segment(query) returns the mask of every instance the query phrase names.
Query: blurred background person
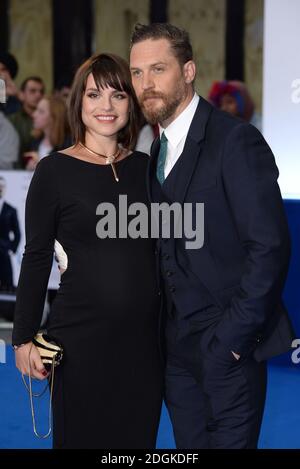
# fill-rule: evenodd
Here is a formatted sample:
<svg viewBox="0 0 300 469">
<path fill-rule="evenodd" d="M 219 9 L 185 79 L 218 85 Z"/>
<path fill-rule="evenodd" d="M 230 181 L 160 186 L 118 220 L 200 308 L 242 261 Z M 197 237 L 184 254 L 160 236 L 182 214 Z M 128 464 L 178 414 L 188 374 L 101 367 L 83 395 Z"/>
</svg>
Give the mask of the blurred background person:
<svg viewBox="0 0 300 469">
<path fill-rule="evenodd" d="M 67 112 L 67 107 L 65 101 L 60 97 L 50 96 L 52 97 L 43 97 L 39 102 L 36 109 L 33 114 L 33 129 L 40 132 L 40 137 L 35 139 L 31 143 L 31 151 L 24 153 L 25 163 L 26 170 L 34 170 L 39 160 L 50 153 L 70 146 L 72 142 L 71 140 Z"/>
<path fill-rule="evenodd" d="M 65 100 L 66 104 L 67 103 L 70 93 L 71 89 L 71 85 L 69 81 L 67 79 L 63 78 L 61 78 L 58 83 L 53 92 L 53 95 L 57 97 L 60 97 Z"/>
<path fill-rule="evenodd" d="M 5 107 L 3 104 L 0 104 L 0 169 L 9 170 L 14 169 L 14 164 L 18 161 L 19 145 L 19 138 L 17 133 L 10 121 L 8 120 L 3 111 Z"/>
<path fill-rule="evenodd" d="M 12 54 L 6 52 L 0 54 L 0 78 L 4 79 L 6 86 L 6 97 L 7 95 L 6 105 L 4 111 L 5 114 L 8 115 L 15 112 L 20 109 L 21 105 L 19 98 L 19 92 L 18 88 L 15 83 L 14 80 L 17 75 L 18 71 L 18 64 L 15 58 Z"/>
<path fill-rule="evenodd" d="M 235 80 L 229 81 L 223 80 L 225 81 L 217 81 L 213 83 L 208 96 L 208 100 L 219 109 L 223 110 L 252 124 L 261 131 L 262 125 L 261 116 L 256 113 L 254 102 L 246 86 L 243 82 Z"/>
<path fill-rule="evenodd" d="M 36 109 L 39 102 L 43 97 L 45 90 L 45 86 L 42 79 L 37 76 L 30 76 L 23 81 L 20 88 L 19 96 L 23 106 L 16 112 L 9 115 L 9 118 L 18 133 L 20 140 L 20 144 L 19 157 L 16 166 L 21 169 L 24 168 L 24 163 L 23 156 L 24 152 L 29 151 L 33 136 L 33 114 Z"/>
<path fill-rule="evenodd" d="M 6 202 L 4 198 L 6 186 L 6 180 L 0 175 L 0 290 L 9 291 L 13 289 L 13 276 L 11 260 L 11 252 L 16 253 L 20 240 L 20 229 L 16 209 Z"/>
</svg>

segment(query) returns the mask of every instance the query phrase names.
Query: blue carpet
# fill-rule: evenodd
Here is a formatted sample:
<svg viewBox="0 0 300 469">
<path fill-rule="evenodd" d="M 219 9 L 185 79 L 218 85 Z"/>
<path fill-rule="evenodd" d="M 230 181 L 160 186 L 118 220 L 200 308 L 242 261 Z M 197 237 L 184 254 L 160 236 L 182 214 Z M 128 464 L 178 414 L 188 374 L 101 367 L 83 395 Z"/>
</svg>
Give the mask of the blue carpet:
<svg viewBox="0 0 300 469">
<path fill-rule="evenodd" d="M 300 365 L 288 366 L 282 366 L 271 362 L 268 369 L 268 378 L 269 382 L 267 400 L 259 446 L 261 448 L 300 448 L 300 407 L 299 402 L 300 380 Z M 39 440 L 33 435 L 29 403 L 29 399 L 20 377 L 19 372 L 15 369 L 13 352 L 9 346 L 7 352 L 7 364 L 0 364 L 0 448 L 12 449 L 19 448 L 51 448 L 51 439 Z M 158 437 L 157 448 L 174 449 L 174 441 L 169 418 L 165 406 L 163 408 Z M 37 410 L 37 418 L 40 432 L 46 431 L 47 426 L 48 396 L 44 396 Z"/>
<path fill-rule="evenodd" d="M 30 407 L 29 396 L 22 381 L 20 373 L 15 367 L 14 358 L 14 353 L 11 347 L 7 347 L 6 360 L 6 364 L 0 364 L 0 438 L 0 449 L 7 449 L 44 449 L 51 448 L 52 443 L 50 439 L 44 440 L 40 440 L 33 434 Z M 47 393 L 41 398 L 41 402 L 36 408 L 38 427 L 42 433 L 47 431 L 47 415 L 48 395 Z M 39 389 L 43 388 L 44 384 L 36 383 L 40 385 Z"/>
</svg>

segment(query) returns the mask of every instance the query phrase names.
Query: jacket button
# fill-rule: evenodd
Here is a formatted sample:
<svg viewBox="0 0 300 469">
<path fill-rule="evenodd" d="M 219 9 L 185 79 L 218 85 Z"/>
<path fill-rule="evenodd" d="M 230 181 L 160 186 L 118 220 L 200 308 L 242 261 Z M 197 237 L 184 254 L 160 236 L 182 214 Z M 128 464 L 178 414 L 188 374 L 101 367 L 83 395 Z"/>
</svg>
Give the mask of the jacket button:
<svg viewBox="0 0 300 469">
<path fill-rule="evenodd" d="M 169 260 L 170 256 L 167 254 L 165 254 L 164 257 L 165 260 Z"/>
<path fill-rule="evenodd" d="M 166 272 L 167 277 L 169 277 L 173 275 L 173 272 L 169 271 Z"/>
<path fill-rule="evenodd" d="M 170 289 L 170 290 L 173 294 L 176 290 L 175 286 L 171 286 Z"/>
</svg>

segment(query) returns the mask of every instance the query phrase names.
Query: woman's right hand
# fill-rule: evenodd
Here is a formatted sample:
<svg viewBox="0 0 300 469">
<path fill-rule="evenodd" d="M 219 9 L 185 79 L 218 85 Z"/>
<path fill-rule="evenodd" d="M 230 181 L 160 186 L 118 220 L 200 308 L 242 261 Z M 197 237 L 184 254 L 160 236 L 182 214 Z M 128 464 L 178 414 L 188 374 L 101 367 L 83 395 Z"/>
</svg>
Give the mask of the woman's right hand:
<svg viewBox="0 0 300 469">
<path fill-rule="evenodd" d="M 35 345 L 31 342 L 30 342 L 23 345 L 15 351 L 16 366 L 21 373 L 28 376 L 30 374 L 32 378 L 36 378 L 40 380 L 44 380 L 50 375 L 45 368 L 43 363 L 39 352 Z M 29 368 L 29 359 L 30 361 L 30 365 L 31 371 Z"/>
</svg>

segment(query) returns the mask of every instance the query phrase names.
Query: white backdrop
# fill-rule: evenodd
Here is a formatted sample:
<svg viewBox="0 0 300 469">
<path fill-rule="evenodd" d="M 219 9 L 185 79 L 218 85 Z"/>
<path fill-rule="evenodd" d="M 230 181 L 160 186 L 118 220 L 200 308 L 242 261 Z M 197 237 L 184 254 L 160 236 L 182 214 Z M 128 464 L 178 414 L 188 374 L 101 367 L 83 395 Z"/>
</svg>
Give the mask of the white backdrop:
<svg viewBox="0 0 300 469">
<path fill-rule="evenodd" d="M 280 173 L 279 183 L 284 198 L 300 199 L 300 0 L 265 0 L 264 19 L 264 64 L 263 93 L 263 134 L 273 150 Z"/>
<path fill-rule="evenodd" d="M 6 180 L 6 191 L 4 199 L 17 210 L 17 214 L 21 233 L 21 240 L 16 254 L 11 254 L 11 258 L 13 270 L 14 286 L 17 286 L 25 243 L 25 225 L 24 221 L 26 196 L 33 173 L 28 171 L 16 171 L 0 171 L 0 175 Z M 59 286 L 60 276 L 56 261 L 54 260 L 49 282 L 48 287 L 52 289 L 57 289 Z"/>
</svg>

